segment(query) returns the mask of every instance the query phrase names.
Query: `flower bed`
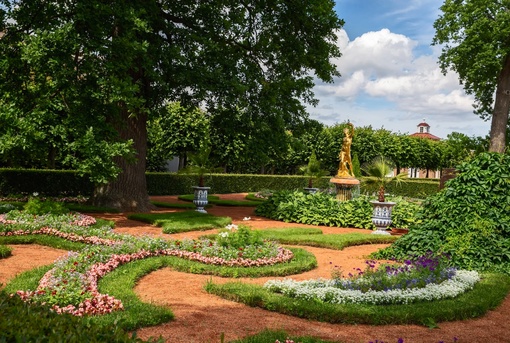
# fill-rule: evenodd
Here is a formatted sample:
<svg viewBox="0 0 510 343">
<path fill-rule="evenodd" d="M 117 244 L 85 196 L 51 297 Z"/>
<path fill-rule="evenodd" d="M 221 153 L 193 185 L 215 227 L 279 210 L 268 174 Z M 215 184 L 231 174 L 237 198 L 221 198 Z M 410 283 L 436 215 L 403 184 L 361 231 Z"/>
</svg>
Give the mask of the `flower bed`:
<svg viewBox="0 0 510 343">
<path fill-rule="evenodd" d="M 91 244 L 79 252 L 71 252 L 66 256 L 56 261 L 53 268 L 44 275 L 35 291 L 18 291 L 17 295 L 25 301 L 49 305 L 56 313 L 68 313 L 79 316 L 88 315 L 100 315 L 123 309 L 122 301 L 106 294 L 99 293 L 97 285 L 99 279 L 122 264 L 149 257 L 165 255 L 178 257 L 209 264 L 234 267 L 260 267 L 290 261 L 294 256 L 290 250 L 280 247 L 274 243 L 261 241 L 246 228 L 239 229 L 235 226 L 230 226 L 225 229 L 230 234 L 224 235 L 215 241 L 209 239 L 199 240 L 167 241 L 154 238 L 115 234 L 110 227 L 88 227 L 96 222 L 93 217 L 79 214 L 49 215 L 39 216 L 29 215 L 20 211 L 12 211 L 5 215 L 0 215 L 0 235 L 6 236 L 42 234 L 60 237 L 68 240 Z M 53 224 L 59 228 L 49 228 Z M 252 243 L 245 246 L 244 243 Z"/>
<path fill-rule="evenodd" d="M 349 273 L 349 278 L 341 278 L 338 270 L 334 270 L 332 279 L 319 279 L 303 281 L 295 281 L 290 279 L 280 280 L 270 280 L 263 286 L 273 292 L 280 293 L 290 297 L 308 300 L 316 300 L 329 303 L 342 304 L 346 303 L 379 305 L 386 304 L 407 304 L 420 301 L 429 301 L 455 297 L 473 288 L 480 279 L 479 274 L 475 271 L 458 270 L 448 266 L 448 258 L 441 256 L 434 256 L 429 253 L 424 256 L 404 261 L 402 265 L 382 265 L 377 270 L 375 261 L 366 261 L 367 267 L 364 272 L 358 268 L 356 274 Z"/>
</svg>

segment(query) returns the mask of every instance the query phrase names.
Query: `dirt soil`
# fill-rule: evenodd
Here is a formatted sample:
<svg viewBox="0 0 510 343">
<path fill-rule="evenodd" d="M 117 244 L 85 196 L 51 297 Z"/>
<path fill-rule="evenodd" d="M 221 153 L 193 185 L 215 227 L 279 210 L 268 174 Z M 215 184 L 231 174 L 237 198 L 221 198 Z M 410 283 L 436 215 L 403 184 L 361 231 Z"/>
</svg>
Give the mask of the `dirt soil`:
<svg viewBox="0 0 510 343">
<path fill-rule="evenodd" d="M 423 343 L 452 342 L 456 339 L 460 342 L 510 342 L 510 296 L 497 308 L 480 318 L 462 321 L 439 323 L 437 329 L 414 325 L 389 325 L 383 326 L 332 324 L 313 321 L 280 314 L 257 308 L 253 308 L 208 294 L 203 289 L 204 285 L 211 277 L 177 272 L 167 267 L 145 276 L 137 283 L 135 290 L 142 300 L 169 307 L 175 315 L 175 320 L 153 327 L 142 328 L 137 331 L 138 336 L 145 339 L 162 336 L 167 342 L 178 343 L 192 343 L 219 342 L 223 333 L 225 342 L 255 334 L 266 328 L 273 329 L 282 329 L 294 336 L 312 336 L 332 341 L 360 343 L 379 342 L 393 343 L 402 337 L 405 343 Z M 330 277 L 335 265 L 347 274 L 354 268 L 364 268 L 364 261 L 368 254 L 385 246 L 380 244 L 350 247 L 340 251 L 308 247 L 301 247 L 315 254 L 319 266 L 311 271 L 289 277 L 299 280 L 321 277 Z M 61 250 L 35 245 L 12 245 L 14 255 L 6 259 L 0 259 L 0 283 L 5 283 L 17 274 L 34 267 L 48 264 L 67 252 Z M 239 207 L 215 206 L 207 210 L 210 214 L 231 216 L 234 224 L 244 224 L 256 229 L 288 227 L 316 227 L 306 225 L 278 222 L 255 216 L 253 207 Z M 166 235 L 158 228 L 127 219 L 125 214 L 100 214 L 102 218 L 116 220 L 116 232 L 137 235 L 148 234 L 154 236 L 172 238 L 197 237 L 213 231 Z M 336 233 L 359 232 L 369 234 L 366 230 L 321 227 L 325 233 Z M 238 281 L 262 284 L 270 278 L 244 279 Z M 222 199 L 242 199 L 245 194 L 221 195 Z M 178 202 L 177 197 L 153 197 L 159 201 Z M 233 279 L 212 277 L 213 282 L 218 283 L 227 282 Z"/>
</svg>

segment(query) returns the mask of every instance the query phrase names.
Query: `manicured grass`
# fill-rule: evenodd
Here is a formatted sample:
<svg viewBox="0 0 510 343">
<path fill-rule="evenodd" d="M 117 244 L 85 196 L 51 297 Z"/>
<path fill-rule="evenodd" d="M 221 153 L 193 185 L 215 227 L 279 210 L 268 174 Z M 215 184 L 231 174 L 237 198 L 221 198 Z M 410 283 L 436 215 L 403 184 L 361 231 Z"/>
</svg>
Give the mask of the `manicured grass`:
<svg viewBox="0 0 510 343">
<path fill-rule="evenodd" d="M 315 338 L 309 336 L 305 336 L 295 337 L 291 336 L 282 330 L 276 331 L 266 329 L 255 335 L 247 337 L 243 339 L 229 342 L 230 343 L 273 343 L 277 340 L 283 343 L 288 339 L 292 340 L 298 343 L 333 343 L 332 341 L 327 341 Z M 337 341 L 335 343 L 342 343 Z"/>
<path fill-rule="evenodd" d="M 69 210 L 82 213 L 119 213 L 119 210 L 113 208 L 103 207 L 99 207 L 77 203 L 65 203 L 65 206 L 70 209 Z"/>
<path fill-rule="evenodd" d="M 502 274 L 484 274 L 481 282 L 476 285 L 474 289 L 454 299 L 442 300 L 405 305 L 386 305 L 382 306 L 361 304 L 332 304 L 315 301 L 308 301 L 291 298 L 265 290 L 262 286 L 232 282 L 221 285 L 210 282 L 205 286 L 208 292 L 229 300 L 240 302 L 253 307 L 259 307 L 272 311 L 303 318 L 332 323 L 365 324 L 378 325 L 401 324 L 414 324 L 435 327 L 438 322 L 470 319 L 481 316 L 500 305 L 510 290 L 510 277 Z"/>
<path fill-rule="evenodd" d="M 8 257 L 12 255 L 12 249 L 6 245 L 0 244 L 0 259 Z"/>
<path fill-rule="evenodd" d="M 262 236 L 267 239 L 275 240 L 283 244 L 290 244 L 301 245 L 325 248 L 338 250 L 342 250 L 346 247 L 359 245 L 392 243 L 398 238 L 394 236 L 389 236 L 365 234 L 358 233 L 340 234 L 342 229 L 339 229 L 339 234 L 324 234 L 316 232 L 307 232 L 311 229 L 295 229 L 289 232 L 287 230 L 277 229 L 270 229 L 261 231 Z"/>
<path fill-rule="evenodd" d="M 398 238 L 394 236 L 386 236 L 366 234 L 357 233 L 341 234 L 323 234 L 322 229 L 310 228 L 285 228 L 283 229 L 275 229 L 259 230 L 260 234 L 264 239 L 277 241 L 282 244 L 300 245 L 325 248 L 329 249 L 340 250 L 350 246 L 373 244 L 377 244 L 392 243 Z M 216 235 L 208 235 L 203 237 L 213 238 Z M 340 228 L 338 232 L 342 232 Z"/>
<path fill-rule="evenodd" d="M 266 201 L 268 199 L 259 198 L 255 196 L 255 193 L 248 193 L 245 198 L 246 200 L 262 202 Z"/>
<path fill-rule="evenodd" d="M 196 206 L 194 204 L 190 203 L 173 203 L 157 201 L 151 201 L 152 204 L 158 207 L 165 208 L 169 208 L 188 209 L 194 209 Z M 209 207 L 211 206 L 207 206 L 205 207 Z"/>
<path fill-rule="evenodd" d="M 242 206 L 253 207 L 257 206 L 261 204 L 261 201 L 244 200 L 240 201 L 232 200 L 222 200 L 217 196 L 208 195 L 208 200 L 209 204 L 212 204 L 222 206 Z M 187 194 L 189 195 L 181 195 L 178 197 L 180 200 L 187 201 L 193 201 L 195 195 L 191 194 Z"/>
<path fill-rule="evenodd" d="M 301 249 L 291 249 L 295 257 L 290 262 L 278 264 L 273 266 L 255 267 L 229 267 L 209 265 L 171 256 L 162 256 L 149 258 L 128 263 L 119 267 L 104 277 L 99 281 L 99 291 L 120 299 L 125 307 L 125 311 L 118 311 L 108 315 L 89 317 L 85 319 L 95 324 L 108 327 L 117 326 L 125 330 L 134 330 L 141 327 L 156 325 L 169 321 L 173 318 L 172 312 L 167 308 L 143 302 L 137 297 L 133 290 L 136 283 L 141 277 L 155 270 L 165 267 L 170 267 L 175 270 L 185 272 L 198 274 L 215 275 L 226 277 L 247 277 L 282 276 L 299 273 L 315 268 L 317 264 L 315 256 Z M 20 274 L 7 284 L 5 289 L 6 293 L 14 293 L 18 290 L 36 289 L 41 278 L 52 266 L 43 266 Z"/>
<path fill-rule="evenodd" d="M 74 242 L 57 237 L 48 236 L 44 235 L 26 235 L 22 236 L 0 236 L 0 244 L 37 244 L 52 247 L 58 249 L 77 251 L 82 249 L 85 247 L 85 243 Z"/>
<path fill-rule="evenodd" d="M 149 223 L 163 228 L 163 233 L 173 233 L 194 231 L 215 229 L 216 228 L 222 228 L 232 223 L 232 219 L 229 217 L 222 217 L 209 214 L 200 213 L 195 211 L 187 211 L 183 212 L 161 213 L 152 213 L 148 214 L 144 213 L 134 214 L 128 216 L 129 219 L 137 220 Z"/>
</svg>

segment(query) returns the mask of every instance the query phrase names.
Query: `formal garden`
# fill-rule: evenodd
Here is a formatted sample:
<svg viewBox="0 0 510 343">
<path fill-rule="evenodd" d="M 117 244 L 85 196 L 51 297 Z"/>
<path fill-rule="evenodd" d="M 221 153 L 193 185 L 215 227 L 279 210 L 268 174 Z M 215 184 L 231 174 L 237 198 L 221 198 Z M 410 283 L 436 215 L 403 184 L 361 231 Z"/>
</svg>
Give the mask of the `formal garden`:
<svg viewBox="0 0 510 343">
<path fill-rule="evenodd" d="M 7 341 L 31 340 L 36 336 L 43 341 L 53 341 L 66 335 L 68 341 L 142 341 L 134 333 L 138 332 L 148 339 L 143 329 L 168 323 L 177 320 L 170 307 L 142 300 L 135 290 L 139 281 L 161 269 L 210 276 L 200 286 L 209 294 L 274 313 L 337 325 L 372 325 L 383 327 L 413 324 L 428 328 L 439 327 L 443 324 L 481 317 L 500 306 L 510 290 L 510 217 L 508 193 L 510 160 L 506 154 L 481 154 L 470 162 L 460 166 L 458 175 L 442 190 L 423 199 L 389 195 L 395 202 L 394 225 L 410 229 L 404 236 L 372 234 L 370 195 L 362 195 L 348 201 L 337 201 L 327 190 L 311 194 L 298 190 L 286 190 L 249 193 L 245 199 L 220 201 L 221 197 L 210 196 L 212 205 L 206 214 L 193 211 L 189 196 L 174 197 L 175 201 L 154 202 L 166 210 L 129 215 L 130 220 L 152 224 L 164 236 L 118 233 L 112 220 L 108 220 L 108 210 L 84 205 L 84 197 L 51 198 L 38 194 L 21 197 L 4 197 L 0 209 L 0 257 L 8 264 L 13 244 L 36 244 L 69 251 L 53 263 L 18 274 L 2 287 L 1 338 Z M 302 279 L 298 276 L 319 268 L 320 263 L 310 248 L 332 251 L 380 243 L 386 248 L 374 250 L 361 267 L 349 271 L 330 265 L 328 277 Z M 246 217 L 234 224 L 231 217 L 211 214 L 215 208 L 223 208 L 225 214 L 238 208 L 248 209 L 256 217 L 299 226 L 250 229 L 251 219 Z M 291 338 L 287 332 L 266 330 L 258 334 L 243 338 L 242 342 L 274 342 L 278 341 L 323 342 L 317 338 L 303 336 Z M 384 337 L 372 335 L 372 340 L 403 341 L 406 336 L 393 336 L 386 333 Z M 441 338 L 445 342 L 463 339 L 453 336 Z M 207 341 L 222 341 L 226 338 L 221 334 Z M 364 343 L 365 334 L 353 340 Z"/>
</svg>

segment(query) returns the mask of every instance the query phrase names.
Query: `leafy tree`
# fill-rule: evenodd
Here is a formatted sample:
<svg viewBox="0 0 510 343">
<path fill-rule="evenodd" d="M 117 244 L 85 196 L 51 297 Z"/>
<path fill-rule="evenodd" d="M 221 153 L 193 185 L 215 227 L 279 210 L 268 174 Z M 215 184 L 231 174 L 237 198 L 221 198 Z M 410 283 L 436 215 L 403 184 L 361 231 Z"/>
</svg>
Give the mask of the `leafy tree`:
<svg viewBox="0 0 510 343">
<path fill-rule="evenodd" d="M 328 172 L 321 169 L 321 166 L 320 161 L 318 161 L 314 150 L 309 159 L 309 161 L 307 165 L 301 167 L 300 170 L 305 176 L 309 177 L 308 182 L 308 188 L 312 188 L 313 186 L 313 180 L 315 179 L 319 179 L 323 176 L 327 175 Z"/>
<path fill-rule="evenodd" d="M 475 112 L 485 119 L 492 116 L 489 151 L 502 153 L 505 149 L 506 129 L 509 121 L 510 99 L 510 26 L 510 3 L 506 1 L 476 0 L 446 0 L 441 7 L 442 14 L 433 25 L 437 31 L 432 44 L 444 44 L 440 60 L 440 64 L 444 73 L 451 68 L 457 72 L 466 92 L 474 95 L 476 101 Z"/>
<path fill-rule="evenodd" d="M 153 171 L 162 171 L 164 165 L 166 161 L 171 160 L 174 156 L 178 156 L 181 163 L 186 160 L 186 153 L 198 150 L 202 139 L 209 131 L 209 119 L 203 111 L 195 107 L 189 108 L 184 108 L 179 103 L 174 102 L 168 104 L 160 111 L 148 120 L 148 146 L 147 169 Z M 183 162 L 180 167 L 184 167 Z"/>
<path fill-rule="evenodd" d="M 272 0 L 267 2 L 153 0 L 143 1 L 76 1 L 42 0 L 24 1 L 0 0 L 0 28 L 5 34 L 0 40 L 0 100 L 13 108 L 12 114 L 36 120 L 50 113 L 57 123 L 66 118 L 69 129 L 80 142 L 72 146 L 70 163 L 89 175 L 96 183 L 92 204 L 134 211 L 147 211 L 150 207 L 146 186 L 147 122 L 153 112 L 169 101 L 180 101 L 183 105 L 202 104 L 211 112 L 215 108 L 238 108 L 250 113 L 255 122 L 266 122 L 270 117 L 288 123 L 305 115 L 303 102 L 316 104 L 311 90 L 314 84 L 312 74 L 329 83 L 338 73 L 330 60 L 340 56 L 334 32 L 344 24 L 335 14 L 333 0 L 302 1 L 294 0 Z"/>
</svg>

